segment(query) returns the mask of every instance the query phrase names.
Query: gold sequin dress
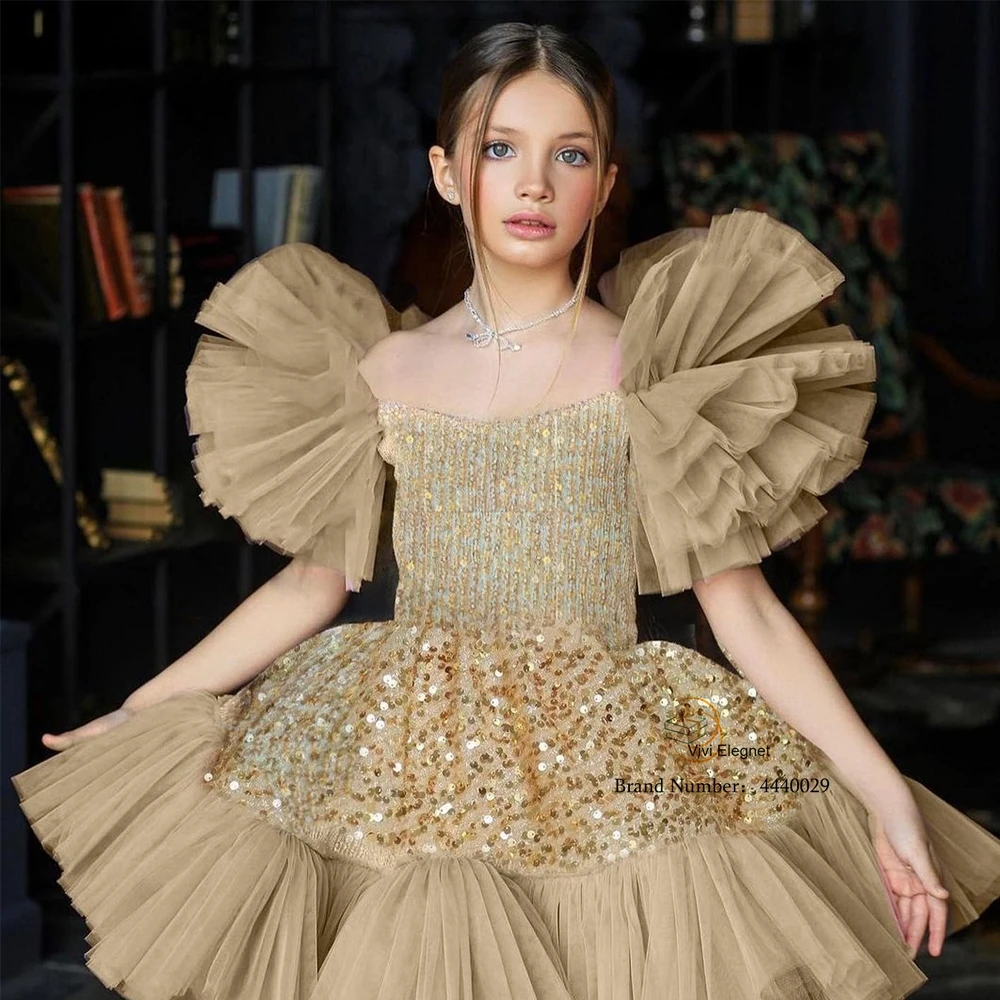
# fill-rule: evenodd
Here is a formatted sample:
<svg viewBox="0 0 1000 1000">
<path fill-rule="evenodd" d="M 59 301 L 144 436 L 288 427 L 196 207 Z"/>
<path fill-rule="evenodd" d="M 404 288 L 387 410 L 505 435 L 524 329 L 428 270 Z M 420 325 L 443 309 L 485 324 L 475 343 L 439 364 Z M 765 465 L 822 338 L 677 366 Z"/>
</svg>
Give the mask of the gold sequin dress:
<svg viewBox="0 0 1000 1000">
<path fill-rule="evenodd" d="M 817 498 L 859 466 L 874 403 L 875 351 L 845 327 L 825 327 L 815 308 L 844 279 L 831 263 L 795 231 L 757 212 L 738 211 L 630 248 L 600 283 L 603 301 L 623 317 L 619 389 L 540 413 L 483 421 L 375 398 L 357 368 L 361 356 L 391 329 L 407 325 L 365 277 L 314 247 L 294 243 L 269 252 L 217 287 L 197 318 L 206 328 L 188 372 L 188 413 L 203 501 L 237 519 L 250 539 L 343 571 L 353 589 L 372 576 L 387 462 L 397 478 L 392 540 L 400 574 L 393 621 L 336 625 L 295 646 L 234 695 L 187 692 L 140 712 L 123 725 L 27 769 L 13 780 L 32 829 L 63 869 L 61 883 L 91 928 L 87 961 L 101 981 L 133 1000 L 733 1000 L 897 1000 L 925 982 L 900 936 L 875 858 L 866 811 L 822 752 L 776 717 L 745 677 L 671 641 L 637 642 L 635 593 L 674 593 L 724 568 L 754 564 L 812 527 L 826 511 Z M 910 778 L 950 895 L 951 930 L 968 925 L 1000 892 L 1000 841 Z"/>
</svg>

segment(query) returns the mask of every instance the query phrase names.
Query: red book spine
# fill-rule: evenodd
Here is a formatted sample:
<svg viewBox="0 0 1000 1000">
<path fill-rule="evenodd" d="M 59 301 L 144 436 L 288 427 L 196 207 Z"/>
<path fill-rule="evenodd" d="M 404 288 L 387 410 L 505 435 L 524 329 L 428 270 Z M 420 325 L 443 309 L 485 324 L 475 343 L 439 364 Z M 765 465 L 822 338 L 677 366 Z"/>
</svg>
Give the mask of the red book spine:
<svg viewBox="0 0 1000 1000">
<path fill-rule="evenodd" d="M 130 315 L 135 318 L 146 316 L 151 312 L 151 301 L 144 279 L 137 273 L 133 256 L 129 223 L 125 209 L 122 189 L 118 187 L 98 189 L 97 194 L 99 202 L 103 202 L 106 214 L 118 272 L 121 278 Z"/>
<path fill-rule="evenodd" d="M 37 198 L 58 198 L 60 194 L 60 185 L 35 185 L 31 186 L 5 187 L 2 192 L 5 201 L 20 201 L 24 200 L 31 201 Z"/>
<path fill-rule="evenodd" d="M 118 320 L 128 315 L 128 308 L 116 283 L 112 265 L 109 242 L 103 239 L 94 192 L 93 185 L 88 183 L 78 185 L 78 197 L 93 252 L 97 273 L 109 320 Z"/>
</svg>

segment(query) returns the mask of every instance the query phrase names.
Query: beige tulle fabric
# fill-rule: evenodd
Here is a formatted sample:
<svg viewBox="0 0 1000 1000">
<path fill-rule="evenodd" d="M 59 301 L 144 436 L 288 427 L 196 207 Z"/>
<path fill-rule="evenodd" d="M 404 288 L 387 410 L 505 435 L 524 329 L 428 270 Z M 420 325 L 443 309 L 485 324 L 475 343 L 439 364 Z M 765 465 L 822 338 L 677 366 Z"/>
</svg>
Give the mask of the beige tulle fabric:
<svg viewBox="0 0 1000 1000">
<path fill-rule="evenodd" d="M 867 812 L 826 755 L 772 713 L 747 679 L 676 643 L 635 641 L 635 585 L 671 592 L 716 569 L 753 562 L 815 521 L 819 494 L 859 462 L 872 394 L 855 386 L 873 374 L 870 347 L 810 315 L 839 277 L 797 234 L 757 213 L 733 213 L 703 231 L 672 233 L 627 253 L 601 289 L 624 315 L 622 390 L 524 417 L 481 422 L 373 398 L 356 367 L 367 348 L 390 330 L 417 325 L 418 312 L 395 313 L 366 279 L 316 248 L 293 244 L 268 253 L 215 290 L 198 319 L 222 336 L 203 337 L 188 376 L 189 411 L 204 499 L 238 521 L 251 539 L 340 568 L 355 584 L 371 571 L 385 464 L 396 467 L 393 545 L 400 573 L 393 620 L 333 626 L 298 644 L 232 696 L 188 690 L 13 777 L 23 813 L 62 871 L 60 883 L 89 925 L 87 963 L 104 984 L 136 1000 L 902 1000 L 925 980 L 901 939 L 876 861 Z M 967 926 L 1000 894 L 1000 840 L 909 778 L 950 898 L 950 931 Z M 769 748 L 770 758 L 690 760 L 677 732 L 693 734 L 678 705 L 708 704 L 732 746 Z M 670 786 L 675 778 L 745 781 L 747 795 Z M 825 781 L 823 792 L 769 791 L 758 786 L 765 776 Z M 612 780 L 656 781 L 666 790 L 614 791 Z"/>
<path fill-rule="evenodd" d="M 668 594 L 689 588 L 695 580 L 729 568 L 751 564 L 800 537 L 827 512 L 817 498 L 859 466 L 867 448 L 863 435 L 875 407 L 875 392 L 858 386 L 873 382 L 876 372 L 874 346 L 855 340 L 849 326 L 828 327 L 815 309 L 845 278 L 802 234 L 762 213 L 738 210 L 712 219 L 710 228 L 671 232 L 625 251 L 617 267 L 602 277 L 599 287 L 604 304 L 625 318 L 621 333 L 621 387 L 626 391 L 637 504 L 632 529 L 639 592 Z"/>
<path fill-rule="evenodd" d="M 811 795 L 794 824 L 749 836 L 704 835 L 584 876 L 507 875 L 485 860 L 463 856 L 420 859 L 382 871 L 320 854 L 300 839 L 259 819 L 237 802 L 209 791 L 203 778 L 227 735 L 226 698 L 191 691 L 147 709 L 121 727 L 51 758 L 12 779 L 34 832 L 63 869 L 60 883 L 91 928 L 87 964 L 103 983 L 133 1000 L 616 1000 L 900 1000 L 926 981 L 899 938 L 877 872 L 863 809 L 847 794 Z M 951 931 L 964 927 L 1000 894 L 1000 842 L 920 785 L 909 779 L 949 890 Z"/>
<path fill-rule="evenodd" d="M 266 544 L 280 553 L 341 570 L 353 591 L 372 577 L 385 482 L 385 466 L 375 449 L 379 433 L 375 419 L 376 401 L 357 366 L 370 347 L 394 328 L 407 327 L 410 313 L 401 316 L 384 302 L 370 279 L 313 246 L 299 243 L 280 246 L 244 266 L 229 282 L 217 285 L 195 319 L 197 323 L 224 336 L 202 335 L 188 370 L 186 411 L 189 432 L 196 436 L 194 468 L 204 504 L 215 504 L 223 515 L 237 520 L 249 541 Z"/>
</svg>

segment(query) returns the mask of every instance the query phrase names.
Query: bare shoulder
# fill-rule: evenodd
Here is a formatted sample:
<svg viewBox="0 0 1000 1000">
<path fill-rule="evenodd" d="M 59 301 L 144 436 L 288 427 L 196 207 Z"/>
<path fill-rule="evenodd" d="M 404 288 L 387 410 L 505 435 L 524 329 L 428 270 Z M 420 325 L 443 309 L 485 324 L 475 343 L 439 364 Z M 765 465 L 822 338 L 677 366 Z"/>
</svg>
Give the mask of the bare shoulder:
<svg viewBox="0 0 1000 1000">
<path fill-rule="evenodd" d="M 409 330 L 394 331 L 377 341 L 365 354 L 358 364 L 358 369 L 377 399 L 393 398 L 398 391 L 412 380 L 414 363 L 424 354 L 424 349 L 433 331 L 435 319 L 423 325 Z"/>
<path fill-rule="evenodd" d="M 588 306 L 590 310 L 590 322 L 595 335 L 616 340 L 623 324 L 622 318 L 606 307 L 592 299 L 588 299 Z"/>
<path fill-rule="evenodd" d="M 614 382 L 618 383 L 620 372 L 620 345 L 619 336 L 623 323 L 622 318 L 604 306 L 592 300 L 588 300 L 589 311 L 587 325 L 597 352 L 606 359 L 605 363 L 613 374 Z"/>
</svg>

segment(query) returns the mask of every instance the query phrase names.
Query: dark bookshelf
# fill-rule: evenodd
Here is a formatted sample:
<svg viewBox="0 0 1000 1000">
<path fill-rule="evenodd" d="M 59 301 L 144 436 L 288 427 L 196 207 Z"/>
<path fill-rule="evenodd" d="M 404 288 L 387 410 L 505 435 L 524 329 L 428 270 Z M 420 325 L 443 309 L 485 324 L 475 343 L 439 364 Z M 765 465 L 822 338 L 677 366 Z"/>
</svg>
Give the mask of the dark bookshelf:
<svg viewBox="0 0 1000 1000">
<path fill-rule="evenodd" d="M 139 318 L 128 317 L 113 321 L 77 323 L 75 337 L 79 340 L 94 341 L 117 337 L 137 338 L 142 337 L 152 337 L 158 326 L 165 324 L 169 325 L 180 321 L 193 322 L 195 311 L 189 307 L 178 310 L 171 310 L 166 314 L 154 309 L 149 315 Z M 46 319 L 20 315 L 12 311 L 4 311 L 1 318 L 4 336 L 57 345 L 63 340 L 59 319 Z"/>
<path fill-rule="evenodd" d="M 239 66 L 169 66 L 170 25 L 167 0 L 153 0 L 148 4 L 149 66 L 119 70 L 81 70 L 75 48 L 75 19 L 83 5 L 73 0 L 45 7 L 58 21 L 56 50 L 50 63 L 57 72 L 6 72 L 0 79 L 7 100 L 51 97 L 28 127 L 14 152 L 3 165 L 4 185 L 33 147 L 54 130 L 57 140 L 58 169 L 44 181 L 58 183 L 63 191 L 76 191 L 78 179 L 79 103 L 86 92 L 139 95 L 148 103 L 151 142 L 149 184 L 156 271 L 152 314 L 141 319 L 80 323 L 79 265 L 74 254 L 61 255 L 60 299 L 50 320 L 4 312 L 0 318 L 6 353 L 17 356 L 24 345 L 57 352 L 52 365 L 58 369 L 58 419 L 51 428 L 60 450 L 63 476 L 59 489 L 59 516 L 55 522 L 44 520 L 5 536 L 1 563 L 4 588 L 51 587 L 50 597 L 38 604 L 32 625 L 41 629 L 57 614 L 61 620 L 60 712 L 49 728 L 80 725 L 80 588 L 116 568 L 148 561 L 152 568 L 154 672 L 169 664 L 169 610 L 171 555 L 209 545 L 238 545 L 236 589 L 241 600 L 253 589 L 255 547 L 246 543 L 237 525 L 212 511 L 186 512 L 183 523 L 156 542 L 113 542 L 108 549 L 88 548 L 78 527 L 74 496 L 82 484 L 77 453 L 78 362 L 100 342 L 144 342 L 150 353 L 148 392 L 152 422 L 149 468 L 170 478 L 171 360 L 176 364 L 176 332 L 183 324 L 190 328 L 200 302 L 187 302 L 179 311 L 169 307 L 168 236 L 172 229 L 167 193 L 168 101 L 174 91 L 228 88 L 235 103 L 238 167 L 242 173 L 242 219 L 254 219 L 253 183 L 254 87 L 263 81 L 314 80 L 319 89 L 318 148 L 326 184 L 330 174 L 330 0 L 317 0 L 312 10 L 319 39 L 317 66 L 255 67 L 253 48 L 253 2 L 240 0 Z M 78 222 L 74 198 L 63 198 L 60 210 L 60 246 L 76 246 Z M 253 226 L 242 225 L 241 262 L 253 258 Z M 330 222 L 322 210 L 319 244 L 329 246 Z M 123 134 L 123 155 L 127 155 L 127 134 Z"/>
<path fill-rule="evenodd" d="M 240 539 L 239 531 L 232 532 L 216 518 L 172 528 L 160 539 L 148 542 L 116 540 L 106 549 L 80 547 L 77 560 L 78 579 L 83 582 L 121 562 L 157 557 L 168 553 L 214 543 L 231 543 Z M 57 585 L 61 582 L 62 566 L 58 523 L 40 522 L 22 536 L 4 542 L 4 575 L 21 582 Z"/>
<path fill-rule="evenodd" d="M 201 89 L 209 83 L 214 87 L 235 87 L 247 83 L 275 82 L 285 80 L 322 80 L 329 76 L 329 66 L 275 66 L 247 68 L 226 66 L 212 67 L 194 67 L 184 66 L 170 68 L 159 72 L 142 70 L 118 70 L 96 71 L 78 74 L 74 81 L 74 87 L 79 90 L 86 89 L 116 88 L 125 85 L 151 91 L 160 87 Z M 12 73 L 0 75 L 0 85 L 17 90 L 43 92 L 57 92 L 59 88 L 59 76 L 55 74 Z"/>
<path fill-rule="evenodd" d="M 651 4 L 644 12 L 645 41 L 634 75 L 661 106 L 654 122 L 659 134 L 690 130 L 793 131 L 819 132 L 829 127 L 823 97 L 832 66 L 843 76 L 864 37 L 858 32 L 818 21 L 795 35 L 756 41 L 734 39 L 734 0 L 722 0 L 728 9 L 724 31 L 702 41 L 689 41 L 659 27 L 666 5 Z M 763 94 L 752 118 L 737 114 L 737 101 L 746 83 L 764 80 Z M 678 87 L 675 75 L 663 73 L 664 60 L 670 60 L 672 71 L 682 67 L 692 78 Z M 798 96 L 804 108 L 796 115 L 788 110 L 788 95 Z"/>
</svg>

